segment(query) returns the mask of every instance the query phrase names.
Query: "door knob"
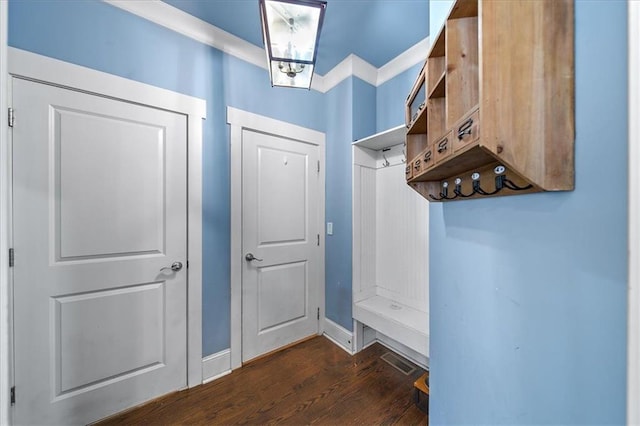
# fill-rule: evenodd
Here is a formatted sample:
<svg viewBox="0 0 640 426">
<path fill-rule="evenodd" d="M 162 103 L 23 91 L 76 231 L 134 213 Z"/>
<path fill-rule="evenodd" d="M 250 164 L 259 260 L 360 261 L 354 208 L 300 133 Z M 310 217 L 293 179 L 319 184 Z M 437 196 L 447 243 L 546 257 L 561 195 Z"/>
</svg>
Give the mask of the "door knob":
<svg viewBox="0 0 640 426">
<path fill-rule="evenodd" d="M 247 253 L 245 256 L 245 260 L 250 261 L 258 261 L 260 262 L 264 260 L 262 259 L 257 258 L 251 253 Z"/>
<path fill-rule="evenodd" d="M 182 262 L 181 262 L 177 261 L 179 262 L 175 262 L 169 267 L 164 267 L 160 269 L 160 271 L 169 270 L 176 272 L 181 270 L 183 266 Z"/>
</svg>

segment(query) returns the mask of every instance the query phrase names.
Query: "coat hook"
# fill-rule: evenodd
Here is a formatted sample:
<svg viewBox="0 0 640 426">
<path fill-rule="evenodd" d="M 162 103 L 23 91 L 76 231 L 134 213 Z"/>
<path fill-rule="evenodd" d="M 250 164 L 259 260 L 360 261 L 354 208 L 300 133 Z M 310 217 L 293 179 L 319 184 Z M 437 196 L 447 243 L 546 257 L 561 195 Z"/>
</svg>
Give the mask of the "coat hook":
<svg viewBox="0 0 640 426">
<path fill-rule="evenodd" d="M 481 188 L 480 183 L 480 174 L 476 172 L 472 174 L 473 186 L 474 193 L 476 193 L 487 196 L 493 195 L 499 192 L 503 187 L 502 183 L 501 185 L 503 175 L 498 175 L 496 178 L 496 187 L 494 191 L 488 192 Z"/>
<path fill-rule="evenodd" d="M 510 180 L 505 177 L 503 181 L 504 182 L 504 186 L 508 188 L 509 189 L 516 191 L 521 191 L 529 189 L 533 187 L 534 186 L 530 184 L 526 186 L 521 187 L 517 185 Z"/>
<path fill-rule="evenodd" d="M 390 164 L 386 157 L 387 156 L 383 153 L 382 155 L 384 160 L 382 164 L 383 167 L 388 167 Z"/>
<path fill-rule="evenodd" d="M 452 197 L 448 197 L 448 181 L 447 183 L 446 181 L 442 183 L 442 190 L 439 194 L 439 197 L 435 197 L 429 193 L 429 197 L 433 200 L 437 201 L 446 200 L 452 200 L 458 197 L 458 195 L 457 194 Z"/>
<path fill-rule="evenodd" d="M 462 179 L 460 178 L 456 178 L 455 183 L 454 194 L 461 197 L 466 198 L 473 196 L 476 193 L 473 191 L 469 194 L 463 194 L 461 190 Z"/>
</svg>

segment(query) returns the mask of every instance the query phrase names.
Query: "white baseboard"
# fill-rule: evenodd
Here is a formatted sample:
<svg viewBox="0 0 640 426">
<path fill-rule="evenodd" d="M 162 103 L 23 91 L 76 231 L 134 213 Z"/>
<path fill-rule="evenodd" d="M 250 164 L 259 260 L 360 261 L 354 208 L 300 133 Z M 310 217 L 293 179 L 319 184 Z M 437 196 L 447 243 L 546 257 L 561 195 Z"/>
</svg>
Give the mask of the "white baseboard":
<svg viewBox="0 0 640 426">
<path fill-rule="evenodd" d="M 231 356 L 230 349 L 227 349 L 208 356 L 202 359 L 202 371 L 203 375 L 202 380 L 203 384 L 210 382 L 231 372 Z"/>
<path fill-rule="evenodd" d="M 347 330 L 341 326 L 325 317 L 324 319 L 324 335 L 340 347 L 342 348 L 350 354 L 353 355 L 353 333 Z"/>
<path fill-rule="evenodd" d="M 403 356 L 409 360 L 413 362 L 419 366 L 427 370 L 429 369 L 429 358 L 426 356 L 406 346 L 379 332 L 376 332 L 376 340 L 383 345 L 395 352 Z"/>
</svg>

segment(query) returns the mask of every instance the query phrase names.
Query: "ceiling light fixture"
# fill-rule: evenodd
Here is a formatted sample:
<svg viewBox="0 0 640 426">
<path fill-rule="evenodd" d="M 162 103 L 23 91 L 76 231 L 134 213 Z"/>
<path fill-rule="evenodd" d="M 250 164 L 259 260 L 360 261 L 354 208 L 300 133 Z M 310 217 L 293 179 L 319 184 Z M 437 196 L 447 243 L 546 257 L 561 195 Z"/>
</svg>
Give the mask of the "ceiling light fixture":
<svg viewBox="0 0 640 426">
<path fill-rule="evenodd" d="M 260 12 L 262 24 L 263 38 L 269 64 L 269 72 L 272 86 L 303 88 L 310 89 L 316 59 L 318 42 L 326 8 L 326 1 L 314 0 L 259 0 Z"/>
</svg>

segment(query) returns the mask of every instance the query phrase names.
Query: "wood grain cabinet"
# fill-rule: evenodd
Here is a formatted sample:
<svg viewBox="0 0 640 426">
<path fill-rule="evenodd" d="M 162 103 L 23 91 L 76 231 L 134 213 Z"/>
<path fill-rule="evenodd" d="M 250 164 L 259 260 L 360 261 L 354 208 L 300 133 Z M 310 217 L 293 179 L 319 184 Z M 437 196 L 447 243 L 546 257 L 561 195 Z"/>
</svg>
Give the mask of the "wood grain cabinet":
<svg viewBox="0 0 640 426">
<path fill-rule="evenodd" d="M 546 0 L 524 1 L 498 0 L 457 0 L 434 42 L 406 103 L 406 145 L 409 169 L 406 174 L 408 184 L 430 201 L 446 201 L 547 191 L 574 190 L 574 0 Z"/>
</svg>

